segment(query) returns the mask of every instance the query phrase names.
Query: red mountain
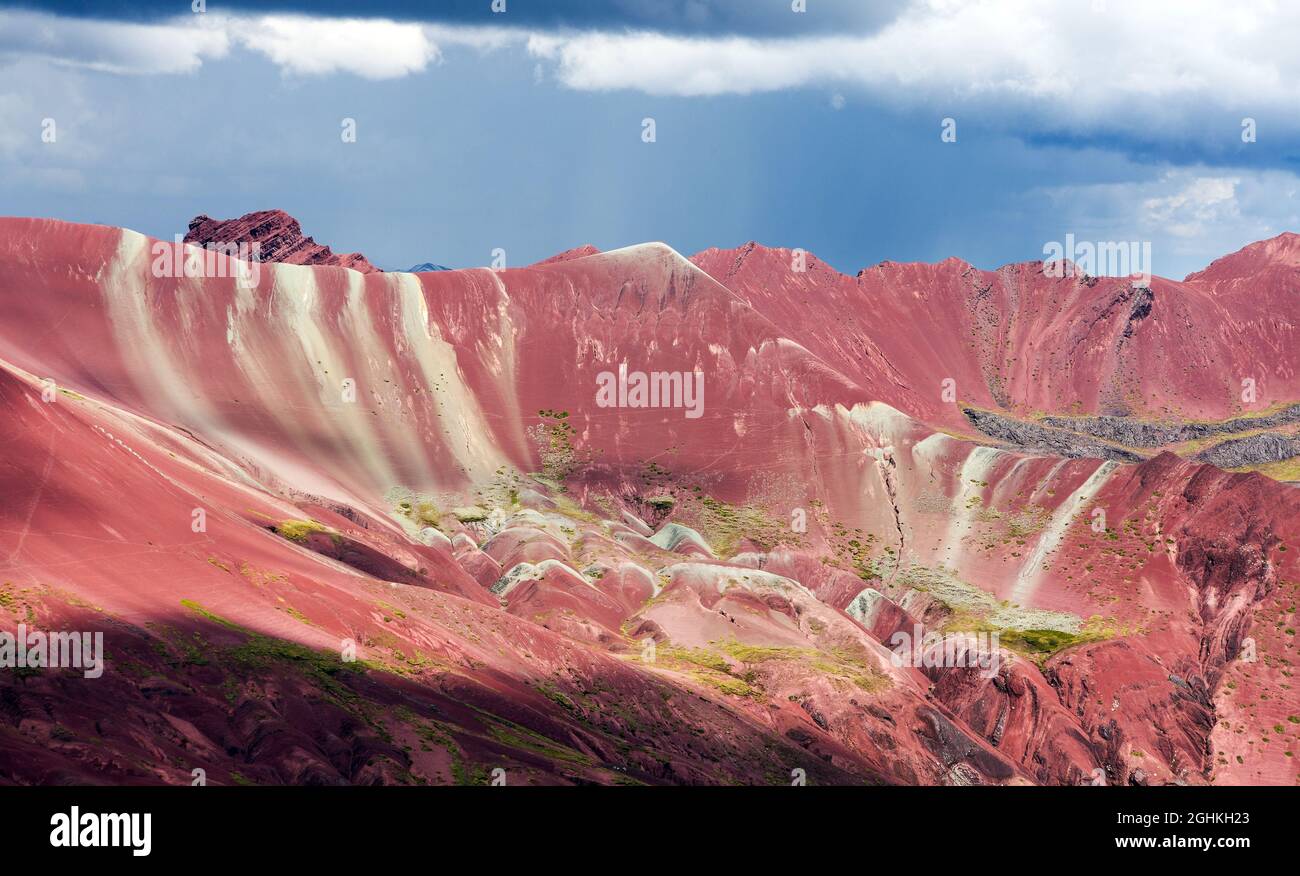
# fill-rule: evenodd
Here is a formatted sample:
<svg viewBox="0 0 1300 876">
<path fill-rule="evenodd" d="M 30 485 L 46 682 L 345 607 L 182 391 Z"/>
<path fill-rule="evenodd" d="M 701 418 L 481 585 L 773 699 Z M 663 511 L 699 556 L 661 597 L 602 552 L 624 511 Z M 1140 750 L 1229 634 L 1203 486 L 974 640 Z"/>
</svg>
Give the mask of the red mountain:
<svg viewBox="0 0 1300 876">
<path fill-rule="evenodd" d="M 659 243 L 600 253 L 585 248 L 525 269 L 391 274 L 269 263 L 249 285 L 219 256 L 215 276 L 170 278 L 151 268 L 157 243 L 130 231 L 41 220 L 0 219 L 0 402 L 3 406 L 2 612 L 34 629 L 104 629 L 109 661 L 101 679 L 52 669 L 0 675 L 9 722 L 0 726 L 0 776 L 9 781 L 186 782 L 198 766 L 215 782 L 482 782 L 499 767 L 512 782 L 787 783 L 798 768 L 814 783 L 1294 783 L 1297 698 L 1289 687 L 1299 499 L 1294 488 L 1257 473 L 1228 473 L 1160 450 L 1139 427 L 1196 428 L 1212 437 L 1289 433 L 1294 384 L 1295 270 L 1265 244 L 1257 264 L 1138 288 L 1123 280 L 1048 279 L 1036 264 L 983 272 L 962 263 L 875 266 L 854 277 L 756 245 L 684 258 Z M 995 635 L 987 667 L 966 665 L 973 634 Z M 1254 375 L 1262 394 L 1252 408 L 1240 402 L 1241 378 Z M 904 637 L 939 636 L 918 662 Z M 1066 457 L 1029 446 L 1062 441 Z"/>
<path fill-rule="evenodd" d="M 251 212 L 237 219 L 217 220 L 202 214 L 191 220 L 184 242 L 188 244 L 230 246 L 242 244 L 258 244 L 261 261 L 303 265 L 332 265 L 350 268 L 363 273 L 371 273 L 380 271 L 359 253 L 334 254 L 329 247 L 318 244 L 310 237 L 304 236 L 299 221 L 281 210 Z"/>
<path fill-rule="evenodd" d="M 692 261 L 778 324 L 802 326 L 807 348 L 845 373 L 860 376 L 871 395 L 933 423 L 967 427 L 958 409 L 941 401 L 941 382 L 950 377 L 963 403 L 1026 415 L 1037 413 L 1123 414 L 1137 417 L 1214 420 L 1261 411 L 1300 399 L 1300 327 L 1294 321 L 1300 235 L 1289 234 L 1251 246 L 1181 283 L 1156 277 L 1145 287 L 1124 278 L 1045 276 L 1042 263 L 1033 261 L 984 272 L 954 258 L 937 264 L 884 263 L 845 277 L 809 254 L 804 272 L 792 270 L 793 252 L 748 244 L 737 251 L 706 250 Z M 1255 380 L 1256 402 L 1242 403 L 1242 379 Z"/>
</svg>

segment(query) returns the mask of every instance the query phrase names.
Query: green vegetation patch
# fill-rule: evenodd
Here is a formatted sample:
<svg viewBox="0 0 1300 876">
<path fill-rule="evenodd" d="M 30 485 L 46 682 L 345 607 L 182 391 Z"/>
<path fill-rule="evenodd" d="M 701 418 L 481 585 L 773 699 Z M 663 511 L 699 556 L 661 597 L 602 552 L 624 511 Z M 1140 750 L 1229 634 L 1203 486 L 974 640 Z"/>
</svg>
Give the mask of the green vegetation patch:
<svg viewBox="0 0 1300 876">
<path fill-rule="evenodd" d="M 999 642 L 1004 646 L 1036 656 L 1046 657 L 1068 647 L 1082 643 L 1101 640 L 1101 636 L 1086 632 L 1076 634 L 1058 630 L 1038 629 L 1036 630 L 1010 630 L 1002 632 L 999 637 Z"/>
<path fill-rule="evenodd" d="M 735 506 L 697 491 L 694 496 L 697 501 L 688 510 L 688 517 L 720 557 L 734 556 L 744 538 L 766 550 L 783 543 L 792 544 L 798 541 L 786 522 L 775 519 L 764 509 L 755 505 Z"/>
<path fill-rule="evenodd" d="M 839 647 L 823 650 L 812 648 L 760 646 L 747 644 L 734 640 L 711 642 L 710 647 L 717 650 L 663 646 L 658 647 L 658 658 L 695 668 L 688 673 L 696 680 L 730 695 L 762 699 L 765 694 L 759 670 L 754 667 L 773 662 L 792 662 L 840 682 L 868 692 L 876 692 L 890 686 L 889 680 L 878 671 L 865 651 L 848 647 Z M 723 654 L 740 664 L 740 668 L 733 667 Z"/>
<path fill-rule="evenodd" d="M 593 761 L 590 757 L 519 725 L 502 719 L 497 719 L 488 726 L 492 736 L 499 742 L 512 748 L 531 752 L 555 760 L 588 766 L 592 765 Z"/>
<path fill-rule="evenodd" d="M 577 449 L 573 441 L 578 431 L 567 421 L 569 416 L 567 411 L 543 409 L 537 412 L 542 421 L 528 429 L 529 436 L 536 446 L 541 467 L 539 474 L 545 481 L 555 485 L 559 493 L 565 490 L 564 482 L 574 472 L 588 465 L 592 458 L 591 452 Z"/>
<path fill-rule="evenodd" d="M 733 696 L 761 699 L 763 695 L 761 690 L 742 679 L 703 672 L 691 672 L 691 677 L 700 682 L 716 689 L 723 693 Z"/>
<path fill-rule="evenodd" d="M 299 520 L 291 519 L 282 521 L 274 527 L 274 531 L 279 535 L 287 539 L 301 544 L 306 542 L 311 534 L 327 531 L 326 527 L 321 524 L 311 520 Z"/>
<path fill-rule="evenodd" d="M 679 647 L 668 645 L 662 645 L 656 647 L 656 660 L 688 664 L 723 673 L 730 673 L 731 665 L 723 657 L 707 649 Z"/>
<path fill-rule="evenodd" d="M 729 641 L 711 643 L 722 651 L 740 662 L 748 664 L 760 663 L 776 660 L 786 660 L 797 659 L 817 654 L 816 650 L 787 647 L 776 647 L 756 646 L 745 644 L 733 639 Z"/>
<path fill-rule="evenodd" d="M 350 702 L 356 700 L 356 695 L 336 679 L 344 674 L 362 675 L 372 667 L 363 661 L 345 662 L 339 654 L 319 651 L 302 644 L 263 635 L 243 627 L 208 610 L 193 600 L 181 599 L 181 605 L 207 620 L 243 635 L 246 639 L 242 644 L 220 649 L 220 653 L 243 673 L 254 672 L 266 672 L 277 667 L 297 671 L 316 683 L 319 688 L 339 701 Z"/>
</svg>

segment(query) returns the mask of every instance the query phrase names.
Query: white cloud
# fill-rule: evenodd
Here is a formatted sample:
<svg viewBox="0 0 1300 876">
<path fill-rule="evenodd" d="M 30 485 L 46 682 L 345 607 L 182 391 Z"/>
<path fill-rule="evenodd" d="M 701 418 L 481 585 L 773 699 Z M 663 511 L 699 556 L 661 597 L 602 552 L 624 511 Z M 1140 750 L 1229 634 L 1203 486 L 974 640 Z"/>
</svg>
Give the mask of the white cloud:
<svg viewBox="0 0 1300 876">
<path fill-rule="evenodd" d="M 569 36 L 534 34 L 528 42 L 528 50 L 537 57 L 556 63 L 560 80 L 570 88 L 582 90 L 634 89 L 656 95 L 703 96 L 728 93 L 745 94 L 805 86 L 827 75 L 815 50 L 845 41 L 838 39 L 764 41 L 744 38 L 702 39 L 655 33 L 626 34 L 593 32 Z"/>
<path fill-rule="evenodd" d="M 637 90 L 656 95 L 695 96 L 754 93 L 818 85 L 861 88 L 892 101 L 986 101 L 1032 110 L 1061 128 L 1103 122 L 1131 129 L 1177 124 L 1208 106 L 1241 111 L 1243 116 L 1268 109 L 1291 109 L 1300 102 L 1300 4 L 1242 0 L 1227 4 L 1203 0 L 1127 0 L 1096 12 L 1091 0 L 1044 3 L 1033 0 L 991 0 L 963 4 L 950 0 L 913 0 L 911 8 L 874 34 L 780 39 L 706 38 L 648 33 L 593 32 L 537 35 L 527 45 L 532 55 L 555 64 L 560 82 L 579 90 Z"/>
<path fill-rule="evenodd" d="M 443 48 L 462 47 L 483 51 L 518 49 L 566 88 L 593 91 L 631 90 L 665 96 L 745 95 L 808 87 L 848 95 L 854 90 L 899 105 L 923 104 L 946 115 L 983 113 L 1005 125 L 1055 131 L 1118 130 L 1153 141 L 1177 138 L 1216 112 L 1215 122 L 1277 113 L 1272 125 L 1300 129 L 1300 51 L 1300 4 L 1261 0 L 1127 0 L 1098 5 L 1091 0 L 980 0 L 912 0 L 895 19 L 870 33 L 787 37 L 698 36 L 642 31 L 548 31 L 290 15 L 183 15 L 159 24 L 97 22 L 29 12 L 0 12 L 0 55 L 34 55 L 99 70 L 140 73 L 184 73 L 238 49 L 263 54 L 289 74 L 307 76 L 342 72 L 382 80 L 416 74 L 441 61 Z"/>
<path fill-rule="evenodd" d="M 450 46 L 467 47 L 483 52 L 498 50 L 524 43 L 528 34 L 519 30 L 496 27 L 482 27 L 435 25 L 426 25 L 423 29 L 430 38 L 440 46 Z"/>
<path fill-rule="evenodd" d="M 0 58 L 40 57 L 67 65 L 120 74 L 161 74 L 187 73 L 198 69 L 205 59 L 225 57 L 231 42 L 223 26 L 197 15 L 183 23 L 151 24 L 121 23 L 57 17 L 33 12 L 0 10 Z"/>
<path fill-rule="evenodd" d="M 1183 185 L 1181 189 L 1170 195 L 1146 199 L 1142 204 L 1148 225 L 1163 227 L 1174 236 L 1190 238 L 1203 235 L 1208 225 L 1239 220 L 1241 214 L 1236 195 L 1237 186 L 1241 183 L 1241 177 L 1196 177 Z"/>
<path fill-rule="evenodd" d="M 461 35 L 444 29 L 378 19 L 350 19 L 276 15 L 251 17 L 214 14 L 185 15 L 156 24 L 96 21 L 61 17 L 41 13 L 0 10 L 0 59 L 42 58 L 64 65 L 117 74 L 172 74 L 196 72 L 206 60 L 225 58 L 235 46 L 264 55 L 286 72 L 298 75 L 320 75 L 341 72 L 373 79 L 397 78 L 421 71 L 439 60 L 440 51 L 432 36 L 440 32 L 449 42 L 487 48 L 494 38 L 469 28 Z"/>
<path fill-rule="evenodd" d="M 1178 278 L 1205 266 L 1207 257 L 1222 255 L 1254 241 L 1272 237 L 1284 231 L 1300 227 L 1300 177 L 1287 171 L 1234 168 L 1227 170 L 1200 166 L 1168 170 L 1156 178 L 1144 180 L 1070 185 L 1032 190 L 1027 197 L 1032 200 L 1046 198 L 1058 223 L 1050 232 L 1057 241 L 1067 234 L 1073 234 L 1076 240 L 1101 241 L 1151 241 L 1156 274 Z"/>
<path fill-rule="evenodd" d="M 422 26 L 379 19 L 314 18 L 301 16 L 265 16 L 256 18 L 229 18 L 223 23 L 238 43 L 267 57 L 287 72 L 302 75 L 317 75 L 344 72 L 370 79 L 399 78 L 422 70 L 440 58 L 439 49 Z"/>
</svg>

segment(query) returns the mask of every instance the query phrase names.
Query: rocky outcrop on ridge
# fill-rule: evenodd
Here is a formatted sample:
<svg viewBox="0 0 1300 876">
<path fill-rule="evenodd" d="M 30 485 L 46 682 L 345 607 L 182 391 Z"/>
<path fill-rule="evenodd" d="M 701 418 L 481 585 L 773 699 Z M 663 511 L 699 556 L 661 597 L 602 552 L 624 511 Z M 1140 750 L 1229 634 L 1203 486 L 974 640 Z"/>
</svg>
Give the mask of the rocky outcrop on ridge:
<svg viewBox="0 0 1300 876">
<path fill-rule="evenodd" d="M 206 215 L 199 215 L 190 222 L 184 242 L 199 245 L 217 244 L 225 246 L 246 243 L 259 245 L 259 261 L 303 265 L 331 265 L 349 268 L 364 273 L 381 272 L 361 253 L 335 254 L 330 247 L 316 243 L 313 238 L 304 235 L 298 220 L 281 210 L 270 210 L 249 213 L 236 219 L 224 220 L 214 219 Z"/>
</svg>

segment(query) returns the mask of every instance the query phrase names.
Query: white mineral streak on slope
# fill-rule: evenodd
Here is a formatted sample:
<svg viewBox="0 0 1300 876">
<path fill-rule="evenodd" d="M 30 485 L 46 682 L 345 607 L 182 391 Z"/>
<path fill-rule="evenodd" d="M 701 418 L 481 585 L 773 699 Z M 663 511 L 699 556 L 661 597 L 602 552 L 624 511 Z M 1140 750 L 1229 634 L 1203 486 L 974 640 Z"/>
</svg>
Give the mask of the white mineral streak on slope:
<svg viewBox="0 0 1300 876">
<path fill-rule="evenodd" d="M 494 443 L 491 432 L 478 402 L 463 381 L 457 362 L 455 349 L 443 339 L 436 325 L 431 321 L 422 286 L 416 276 L 409 274 L 391 275 L 399 300 L 402 332 L 407 349 L 418 364 L 429 397 L 437 402 L 435 413 L 447 431 L 447 446 L 470 479 L 478 481 L 489 479 L 494 471 L 508 461 Z"/>
<path fill-rule="evenodd" d="M 134 386 L 147 401 L 149 412 L 218 443 L 239 454 L 259 460 L 283 477 L 294 477 L 300 486 L 346 499 L 352 497 L 337 492 L 329 482 L 236 433 L 216 410 L 206 403 L 194 387 L 202 385 L 190 364 L 173 355 L 164 330 L 155 323 L 154 299 L 149 295 L 148 279 L 151 275 L 148 253 L 150 239 L 133 231 L 121 230 L 117 253 L 101 276 L 100 286 L 115 340 Z M 264 393 L 283 388 L 268 373 L 252 377 L 252 386 Z M 252 290 L 236 290 L 236 309 L 255 306 Z M 268 413 L 279 414 L 292 408 L 293 404 L 286 394 Z M 195 367 L 220 368 L 224 363 L 195 363 Z M 221 286 L 214 285 L 203 292 L 208 295 Z"/>
<path fill-rule="evenodd" d="M 497 349 L 493 353 L 492 367 L 502 398 L 511 400 L 502 413 L 503 420 L 497 435 L 509 434 L 520 459 L 530 459 L 532 454 L 532 444 L 526 433 L 523 417 L 524 407 L 518 395 L 519 384 L 518 379 L 519 368 L 516 353 L 516 343 L 518 331 L 511 318 L 510 305 L 511 301 L 507 286 L 499 271 L 491 272 L 498 298 L 496 306 L 497 328 L 491 335 Z M 570 288 L 570 294 L 562 300 L 573 300 L 577 297 L 571 280 L 566 280 Z"/>
<path fill-rule="evenodd" d="M 240 329 L 250 313 L 255 315 L 258 305 L 258 287 L 251 284 L 234 283 L 233 302 L 226 307 L 227 328 L 226 337 L 236 364 L 248 353 Z"/>
<path fill-rule="evenodd" d="M 993 490 L 990 495 L 991 504 L 998 504 L 999 493 L 1004 499 L 1009 500 L 1020 492 L 1018 488 L 1024 475 L 1023 471 L 1031 461 L 1032 457 L 1021 457 L 1012 466 L 993 486 Z"/>
<path fill-rule="evenodd" d="M 176 280 L 174 303 L 180 324 L 175 334 L 183 341 L 193 337 L 200 331 L 203 324 L 202 304 L 208 303 L 208 299 L 219 286 L 219 281 L 205 280 L 204 276 L 194 277 L 181 277 Z M 202 272 L 210 267 L 203 261 L 205 252 L 186 243 L 183 247 L 184 258 L 188 259 L 192 256 L 197 259 Z M 215 266 L 219 271 L 220 266 Z"/>
<path fill-rule="evenodd" d="M 983 507 L 981 499 L 994 466 L 1004 453 L 992 447 L 974 446 L 963 462 L 958 477 L 957 492 L 954 498 L 949 523 L 941 551 L 940 560 L 947 567 L 955 570 L 960 569 L 963 540 L 971 533 Z"/>
<path fill-rule="evenodd" d="M 913 426 L 909 418 L 887 405 L 879 403 L 855 404 L 852 409 L 840 404 L 818 404 L 809 408 L 794 407 L 787 410 L 787 418 L 813 426 L 808 450 L 833 478 L 824 481 L 829 491 L 846 495 L 853 506 L 843 509 L 865 532 L 896 532 L 904 525 L 895 510 L 897 478 L 886 457 L 892 458 L 894 451 L 890 435 L 907 435 Z M 809 423 L 806 414 L 818 418 Z M 899 545 L 904 543 L 900 532 Z M 828 474 L 819 474 L 824 480 Z"/>
<path fill-rule="evenodd" d="M 914 444 L 911 449 L 914 464 L 918 470 L 923 470 L 933 475 L 936 464 L 947 457 L 959 442 L 955 439 L 940 432 L 934 432 Z"/>
<path fill-rule="evenodd" d="M 286 432 L 293 436 L 304 453 L 310 453 L 321 444 L 321 437 L 328 435 L 333 445 L 348 454 L 348 470 L 363 472 L 368 482 L 360 485 L 382 493 L 401 482 L 382 452 L 374 426 L 375 417 L 368 413 L 370 394 L 363 375 L 350 374 L 346 360 L 331 343 L 318 293 L 315 270 L 311 267 L 269 264 L 273 278 L 272 311 L 279 320 L 287 336 L 297 339 L 305 372 L 301 372 L 302 388 L 316 385 L 316 398 L 308 392 L 300 393 L 296 411 L 286 411 L 272 403 L 266 405 Z M 356 402 L 343 402 L 343 381 L 350 378 L 356 381 Z M 286 366 L 282 381 L 295 370 Z"/>
<path fill-rule="evenodd" d="M 865 404 L 857 403 L 850 409 L 845 409 L 840 405 L 836 405 L 837 410 L 845 412 L 850 422 L 861 427 L 883 445 L 893 445 L 909 441 L 917 426 L 916 422 L 905 414 L 889 405 L 879 402 L 872 402 Z"/>
<path fill-rule="evenodd" d="M 226 306 L 226 337 L 233 366 L 243 378 L 249 397 L 256 403 L 248 406 L 274 425 L 268 432 L 269 440 L 231 428 L 210 437 L 221 441 L 240 455 L 257 460 L 284 482 L 350 504 L 361 504 L 361 497 L 371 493 L 371 485 L 354 483 L 344 486 L 337 477 L 339 471 L 323 472 L 314 467 L 310 458 L 305 460 L 276 446 L 275 435 L 282 434 L 297 447 L 302 448 L 303 421 L 319 416 L 322 406 L 319 399 L 303 393 L 319 376 L 315 367 L 311 368 L 312 377 L 307 382 L 297 377 L 297 355 L 290 356 L 284 331 L 277 330 L 273 322 L 277 283 L 275 269 L 286 266 L 268 263 L 260 266 L 261 278 L 257 288 L 234 285 L 233 301 Z M 291 265 L 297 271 L 310 273 L 312 268 Z M 314 445 L 306 448 L 314 453 Z"/>
<path fill-rule="evenodd" d="M 580 584 L 596 591 L 601 592 L 580 573 L 562 561 L 554 559 L 546 559 L 536 564 L 525 562 L 518 563 L 491 585 L 489 589 L 493 594 L 502 597 L 507 597 L 521 584 L 527 581 L 537 581 L 543 579 L 553 570 L 559 570 L 570 577 L 575 584 Z"/>
<path fill-rule="evenodd" d="M 649 536 L 653 534 L 653 530 L 639 517 L 634 514 L 630 511 L 623 509 L 621 515 L 623 523 L 632 529 L 638 534 L 648 538 Z"/>
<path fill-rule="evenodd" d="M 866 528 L 892 534 L 884 539 L 887 544 L 893 540 L 892 533 L 897 533 L 897 542 L 887 580 L 890 584 L 913 549 L 913 528 L 909 520 L 911 509 L 907 505 L 912 497 L 919 493 L 914 465 L 909 465 L 919 425 L 907 415 L 884 403 L 872 402 L 867 404 L 856 404 L 847 412 L 849 421 L 864 440 L 863 456 L 872 461 L 881 489 L 879 495 L 872 491 L 871 496 L 879 499 L 875 513 L 877 519 Z M 837 406 L 837 411 L 844 412 L 843 406 Z"/>
<path fill-rule="evenodd" d="M 883 594 L 873 588 L 868 587 L 859 592 L 844 609 L 846 613 L 861 623 L 864 627 L 872 627 L 885 601 Z"/>
<path fill-rule="evenodd" d="M 1027 606 L 1027 601 L 1033 594 L 1043 574 L 1041 567 L 1050 553 L 1056 549 L 1074 518 L 1086 503 L 1090 502 L 1104 486 L 1112 473 L 1119 465 L 1113 461 L 1103 461 L 1089 478 L 1060 505 L 1041 534 L 1033 550 L 1018 574 L 1016 583 L 1009 598 L 1016 605 Z"/>
<path fill-rule="evenodd" d="M 387 427 L 382 437 L 389 452 L 399 457 L 393 462 L 403 479 L 401 485 L 431 488 L 438 486 L 428 460 L 428 454 L 422 446 L 413 422 L 404 411 L 401 375 L 387 347 L 375 330 L 367 303 L 366 276 L 358 272 L 348 271 L 346 277 L 348 285 L 346 304 L 340 315 L 340 327 L 345 342 L 352 351 L 354 363 L 362 361 L 366 370 L 364 375 L 350 375 L 358 380 L 358 387 L 371 387 L 381 393 L 385 403 L 378 417 L 369 418 L 369 423 Z"/>
<path fill-rule="evenodd" d="M 728 589 L 737 588 L 756 593 L 775 591 L 783 595 L 797 594 L 816 602 L 816 596 L 801 583 L 793 579 L 772 573 L 743 567 L 695 562 L 683 562 L 674 564 L 659 570 L 659 574 L 668 576 L 674 582 L 680 577 L 703 588 L 715 590 L 720 594 L 726 593 Z"/>
<path fill-rule="evenodd" d="M 1056 481 L 1057 477 L 1061 471 L 1070 461 L 1069 459 L 1061 459 L 1050 470 L 1030 495 L 1027 504 L 1044 504 L 1041 499 L 1046 498 L 1048 491 Z"/>
<path fill-rule="evenodd" d="M 165 413 L 170 420 L 199 432 L 210 432 L 216 424 L 212 411 L 202 402 L 185 378 L 189 370 L 184 362 L 175 360 L 163 334 L 155 324 L 147 278 L 151 276 L 148 252 L 150 239 L 136 232 L 123 229 L 119 233 L 118 249 L 100 285 L 117 346 L 137 390 L 150 401 L 149 409 Z"/>
<path fill-rule="evenodd" d="M 683 542 L 687 542 L 704 551 L 711 557 L 716 556 L 702 535 L 692 528 L 676 523 L 665 523 L 662 528 L 648 539 L 654 544 L 667 551 L 677 552 Z"/>
<path fill-rule="evenodd" d="M 627 561 L 620 561 L 615 568 L 623 575 L 632 575 L 641 579 L 644 584 L 650 588 L 653 596 L 657 596 L 663 586 L 662 581 L 649 570 L 635 562 Z"/>
</svg>

